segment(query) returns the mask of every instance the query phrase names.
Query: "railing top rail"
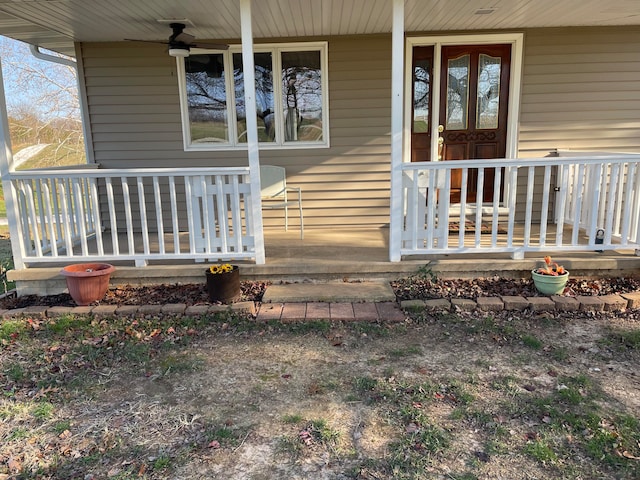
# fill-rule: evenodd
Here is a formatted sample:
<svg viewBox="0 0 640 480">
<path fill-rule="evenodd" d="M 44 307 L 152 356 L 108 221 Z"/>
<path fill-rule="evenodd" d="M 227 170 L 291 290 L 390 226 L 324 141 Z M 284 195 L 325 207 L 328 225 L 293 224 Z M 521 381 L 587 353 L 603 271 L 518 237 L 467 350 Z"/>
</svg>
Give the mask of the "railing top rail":
<svg viewBox="0 0 640 480">
<path fill-rule="evenodd" d="M 22 170 L 9 173 L 10 179 L 52 178 L 71 178 L 75 177 L 92 178 L 119 177 L 144 177 L 159 176 L 163 177 L 197 175 L 245 175 L 249 174 L 249 167 L 198 167 L 176 168 L 135 168 L 113 169 L 76 169 L 64 170 L 52 169 Z"/>
<path fill-rule="evenodd" d="M 619 163 L 619 164 L 640 162 L 640 154 L 636 155 L 611 155 L 559 157 L 526 158 L 512 159 L 487 159 L 465 160 L 430 162 L 411 162 L 402 164 L 402 169 L 406 171 L 423 170 L 435 170 L 484 167 L 489 168 L 541 166 L 550 166 L 580 164 Z"/>
</svg>

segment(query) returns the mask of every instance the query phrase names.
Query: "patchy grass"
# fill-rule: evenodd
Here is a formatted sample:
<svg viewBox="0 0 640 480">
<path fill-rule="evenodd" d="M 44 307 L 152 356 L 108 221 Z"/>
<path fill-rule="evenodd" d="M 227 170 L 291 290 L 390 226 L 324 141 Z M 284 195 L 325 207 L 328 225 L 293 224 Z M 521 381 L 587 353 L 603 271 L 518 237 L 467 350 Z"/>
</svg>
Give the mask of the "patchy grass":
<svg viewBox="0 0 640 480">
<path fill-rule="evenodd" d="M 549 318 L 505 312 L 490 316 L 467 313 L 440 315 L 419 314 L 404 324 L 311 322 L 304 324 L 261 323 L 228 314 L 198 318 L 101 318 L 65 316 L 47 320 L 24 318 L 0 322 L 0 478 L 143 478 L 318 478 L 322 476 L 358 480 L 388 478 L 420 480 L 434 478 L 460 479 L 522 478 L 522 471 L 536 478 L 640 478 L 640 383 L 635 372 L 640 358 L 635 313 L 601 316 L 559 314 Z"/>
</svg>

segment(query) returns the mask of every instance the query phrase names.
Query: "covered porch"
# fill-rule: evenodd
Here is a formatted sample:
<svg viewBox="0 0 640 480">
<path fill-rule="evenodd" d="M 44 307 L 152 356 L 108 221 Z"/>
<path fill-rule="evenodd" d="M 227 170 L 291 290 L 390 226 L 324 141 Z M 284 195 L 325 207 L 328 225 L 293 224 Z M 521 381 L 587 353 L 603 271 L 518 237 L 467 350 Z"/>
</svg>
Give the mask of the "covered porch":
<svg viewBox="0 0 640 480">
<path fill-rule="evenodd" d="M 529 278 L 531 269 L 541 264 L 543 254 L 551 254 L 575 276 L 634 276 L 640 269 L 640 257 L 635 255 L 635 250 L 620 246 L 601 252 L 590 249 L 587 238 L 582 238 L 583 250 L 559 252 L 551 248 L 544 251 L 526 253 L 522 259 L 514 261 L 508 253 L 461 253 L 454 255 L 439 253 L 417 255 L 405 258 L 400 262 L 389 262 L 388 257 L 388 227 L 353 229 L 312 229 L 305 232 L 305 238 L 301 240 L 297 231 L 269 228 L 265 230 L 266 263 L 259 265 L 247 260 L 232 261 L 241 266 L 242 279 L 277 282 L 387 281 L 429 271 L 441 278 L 478 278 L 494 276 L 509 278 Z M 131 261 L 112 261 L 117 268 L 111 278 L 112 285 L 134 285 L 188 283 L 204 283 L 204 269 L 208 263 L 189 260 L 168 260 L 163 262 L 151 261 L 145 268 L 135 267 Z M 69 262 L 58 259 L 58 261 L 9 272 L 9 279 L 16 281 L 21 295 L 32 294 L 44 295 L 62 293 L 66 289 L 65 279 L 59 274 L 60 268 Z M 521 226 L 515 229 L 515 238 L 523 241 L 524 230 Z M 481 234 L 482 243 L 491 244 L 491 233 Z M 109 244 L 111 237 L 104 234 L 104 244 Z M 158 244 L 153 235 L 150 244 L 154 247 Z M 141 245 L 141 237 L 136 234 L 136 243 Z M 506 234 L 498 234 L 499 238 L 506 241 Z M 550 228 L 549 235 L 555 234 L 555 228 Z M 534 233 L 538 233 L 540 228 L 534 227 Z"/>
<path fill-rule="evenodd" d="M 566 258 L 565 265 L 574 271 L 624 271 L 635 262 L 640 242 L 640 155 L 578 152 L 567 156 L 546 156 L 559 137 L 542 133 L 528 144 L 518 137 L 524 33 L 469 35 L 460 38 L 422 37 L 422 32 L 441 28 L 413 18 L 419 2 L 397 0 L 375 3 L 382 25 L 363 36 L 358 22 L 332 37 L 339 14 L 318 34 L 327 37 L 326 45 L 316 46 L 322 60 L 331 40 L 332 61 L 318 69 L 323 80 L 330 74 L 335 86 L 322 99 L 322 112 L 328 112 L 322 142 L 312 144 L 269 145 L 259 139 L 256 104 L 254 40 L 273 37 L 257 21 L 251 9 L 275 8 L 271 2 L 238 1 L 230 10 L 235 28 L 227 34 L 235 53 L 233 71 L 244 72 L 236 87 L 244 94 L 242 133 L 223 149 L 185 141 L 188 126 L 180 122 L 179 76 L 185 65 L 162 54 L 121 41 L 132 33 L 105 37 L 79 36 L 72 39 L 82 63 L 83 99 L 88 130 L 95 136 L 89 146 L 90 167 L 23 171 L 13 170 L 5 111 L 0 126 L 0 137 L 5 145 L 0 161 L 16 269 L 10 276 L 24 286 L 42 277 L 52 284 L 61 264 L 103 261 L 119 266 L 115 280 L 128 283 L 189 281 L 200 277 L 204 262 L 239 262 L 249 278 L 337 278 L 386 277 L 415 271 L 429 262 L 428 268 L 458 264 L 466 268 L 458 276 L 482 276 L 495 272 L 526 272 L 545 254 Z M 430 49 L 434 75 L 449 78 L 438 60 L 443 48 L 480 42 L 510 45 L 512 88 L 503 101 L 510 121 L 500 156 L 480 159 L 469 153 L 453 162 L 439 160 L 439 123 L 437 94 L 432 94 L 429 155 L 414 159 L 410 154 L 411 121 L 424 113 L 406 99 L 411 97 L 411 49 Z M 313 191 L 317 226 L 305 225 L 305 240 L 299 240 L 295 222 L 287 233 L 263 224 L 258 169 L 272 160 L 294 167 L 294 175 Z M 542 101 L 543 116 L 534 117 L 543 133 L 558 114 Z M 610 141 L 634 151 L 632 127 L 628 127 Z M 151 59 L 134 74 L 149 83 L 131 85 L 129 67 L 143 57 Z M 528 27 L 510 24 L 506 19 L 486 26 L 498 32 Z M 343 227 L 340 222 L 356 216 L 370 228 Z M 366 70 L 353 62 L 368 44 Z M 294 43 L 299 33 L 289 29 L 278 34 Z M 473 12 L 462 29 L 478 30 Z M 547 53 L 544 31 L 533 36 Z M 574 9 L 569 9 L 562 25 L 572 25 Z M 539 102 L 537 88 L 531 88 L 529 103 Z M 203 30 L 200 38 L 221 36 L 219 32 Z M 433 91 L 448 92 L 439 81 L 433 81 Z M 111 89 L 112 77 L 120 78 L 122 85 Z M 518 158 L 523 151 L 534 158 Z M 459 191 L 453 195 L 453 177 Z M 40 293 L 51 291 L 41 284 Z"/>
</svg>

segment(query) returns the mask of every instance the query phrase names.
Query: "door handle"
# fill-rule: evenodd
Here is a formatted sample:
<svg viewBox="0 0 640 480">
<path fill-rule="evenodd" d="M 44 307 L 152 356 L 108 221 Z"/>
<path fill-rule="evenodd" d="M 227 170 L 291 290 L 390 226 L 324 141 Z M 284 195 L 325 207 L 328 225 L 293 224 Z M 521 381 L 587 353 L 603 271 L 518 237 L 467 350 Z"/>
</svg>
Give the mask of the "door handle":
<svg viewBox="0 0 640 480">
<path fill-rule="evenodd" d="M 444 137 L 441 135 L 439 135 L 437 140 L 438 146 L 438 160 L 442 160 L 442 156 L 444 147 Z M 441 134 L 442 134 L 444 130 L 444 126 L 439 124 L 438 129 L 439 134 Z"/>
</svg>

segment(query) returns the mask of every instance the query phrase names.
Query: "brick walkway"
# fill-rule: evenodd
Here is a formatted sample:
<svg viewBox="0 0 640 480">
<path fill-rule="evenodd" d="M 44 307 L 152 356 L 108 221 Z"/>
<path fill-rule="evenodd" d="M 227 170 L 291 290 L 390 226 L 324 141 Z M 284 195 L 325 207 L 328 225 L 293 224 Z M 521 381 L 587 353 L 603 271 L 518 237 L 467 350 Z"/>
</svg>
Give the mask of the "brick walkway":
<svg viewBox="0 0 640 480">
<path fill-rule="evenodd" d="M 405 314 L 396 302 L 340 303 L 316 302 L 308 302 L 304 303 L 265 303 L 261 304 L 257 313 L 257 321 L 264 321 L 278 320 L 284 322 L 291 322 L 307 320 L 356 321 L 384 321 L 397 322 L 405 320 Z"/>
</svg>

